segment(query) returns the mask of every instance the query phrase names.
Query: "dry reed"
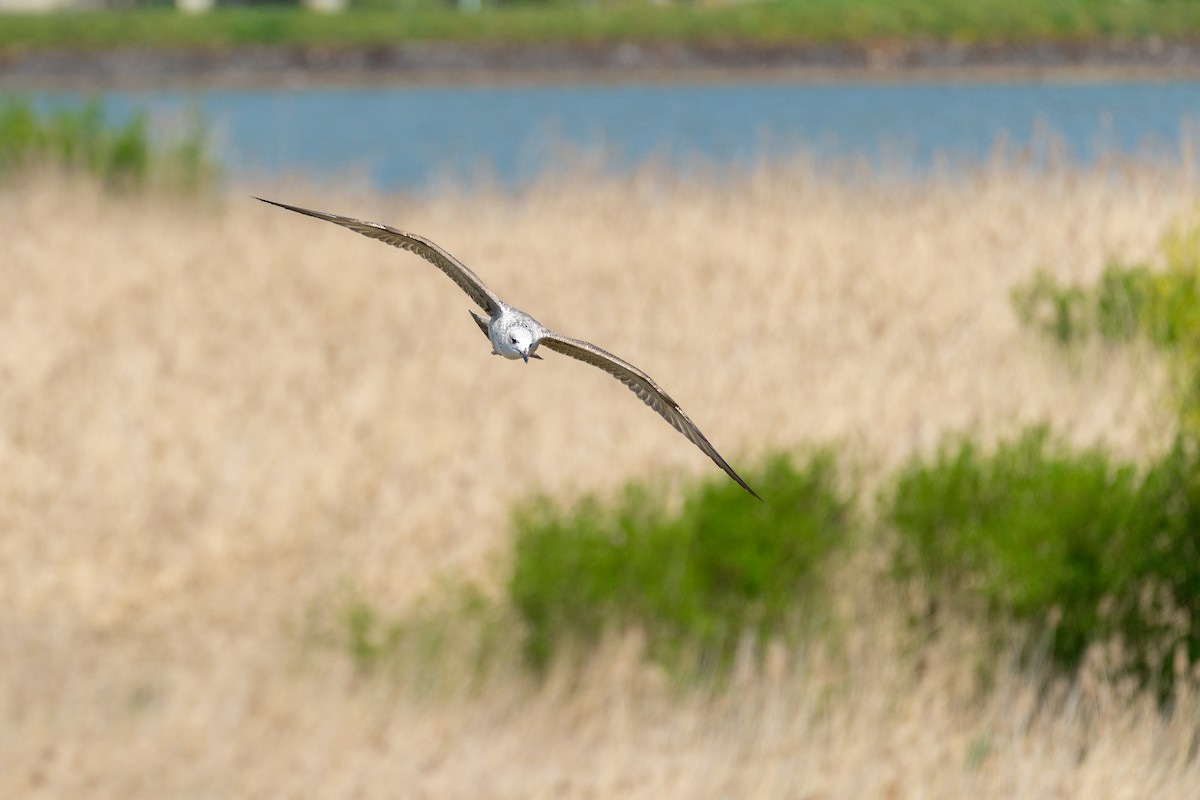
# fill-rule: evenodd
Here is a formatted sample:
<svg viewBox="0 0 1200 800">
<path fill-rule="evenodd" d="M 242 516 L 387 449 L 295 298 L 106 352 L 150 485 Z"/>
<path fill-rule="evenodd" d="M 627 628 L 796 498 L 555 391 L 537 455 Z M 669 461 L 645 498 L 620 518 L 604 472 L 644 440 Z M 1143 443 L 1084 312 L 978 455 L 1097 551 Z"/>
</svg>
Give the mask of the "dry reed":
<svg viewBox="0 0 1200 800">
<path fill-rule="evenodd" d="M 629 477 L 713 475 L 714 466 L 607 376 L 556 356 L 525 367 L 491 357 L 454 285 L 414 257 L 234 194 L 211 206 L 157 198 L 118 198 L 48 175 L 0 192 L 0 608 L 0 796 L 9 797 L 1020 797 L 1194 797 L 1200 766 L 1187 759 L 1198 705 L 1185 696 L 1175 717 L 1162 718 L 1141 699 L 1114 699 L 1103 679 L 1054 691 L 1039 711 L 1037 678 L 1005 667 L 991 692 L 976 694 L 963 624 L 914 656 L 896 634 L 898 615 L 862 573 L 840 579 L 850 610 L 844 662 L 814 652 L 781 654 L 723 694 L 675 696 L 624 640 L 605 648 L 583 675 L 534 686 L 516 670 L 500 670 L 481 691 L 422 702 L 384 680 L 361 678 L 342 653 L 307 652 L 297 629 L 308 612 L 333 605 L 347 584 L 398 614 L 446 574 L 489 581 L 505 551 L 509 505 L 534 490 L 562 496 L 613 488 Z M 515 197 L 485 191 L 416 199 L 289 192 L 278 199 L 397 224 L 428 235 L 474 266 L 501 294 L 552 326 L 609 347 L 658 377 L 737 467 L 767 450 L 837 440 L 872 487 L 898 461 L 955 430 L 993 437 L 1043 419 L 1076 443 L 1101 441 L 1134 458 L 1155 450 L 1169 432 L 1161 372 L 1144 352 L 1090 353 L 1067 362 L 1017 325 L 1007 292 L 1043 265 L 1060 277 L 1089 279 L 1111 258 L 1153 259 L 1159 234 L 1198 198 L 1189 172 L 1140 166 L 1031 173 L 995 165 L 956 180 L 897 182 L 826 174 L 800 163 L 724 180 L 671 178 L 646 171 L 624 179 L 550 179 Z"/>
</svg>

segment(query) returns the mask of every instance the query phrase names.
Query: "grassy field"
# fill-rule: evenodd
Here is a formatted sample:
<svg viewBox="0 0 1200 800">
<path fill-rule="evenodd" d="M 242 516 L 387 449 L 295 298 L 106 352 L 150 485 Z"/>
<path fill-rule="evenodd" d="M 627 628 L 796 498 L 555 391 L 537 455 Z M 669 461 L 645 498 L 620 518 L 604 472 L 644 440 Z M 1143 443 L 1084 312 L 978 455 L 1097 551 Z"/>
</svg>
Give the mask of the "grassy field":
<svg viewBox="0 0 1200 800">
<path fill-rule="evenodd" d="M 935 639 L 905 636 L 906 598 L 896 596 L 870 546 L 831 578 L 838 600 L 835 645 L 772 650 L 763 669 L 740 669 L 727 688 L 680 693 L 640 657 L 637 636 L 614 639 L 579 673 L 557 670 L 541 683 L 504 657 L 470 690 L 468 665 L 442 664 L 436 686 L 358 670 L 348 652 L 326 641 L 351 594 L 397 616 L 448 579 L 503 580 L 513 504 L 537 490 L 564 499 L 643 476 L 670 492 L 685 478 L 713 473 L 712 464 L 607 376 L 553 355 L 527 366 L 490 357 L 457 288 L 417 258 L 250 200 L 249 191 L 412 228 L 449 247 L 507 297 L 563 331 L 596 340 L 657 376 L 737 468 L 770 450 L 832 441 L 859 469 L 868 500 L 888 471 L 953 431 L 976 431 L 986 440 L 1044 420 L 1069 441 L 1145 458 L 1170 438 L 1163 372 L 1143 349 L 1062 355 L 1016 320 L 1009 291 L 1045 267 L 1060 281 L 1094 280 L 1108 258 L 1155 261 L 1159 235 L 1198 199 L 1191 165 L 1026 173 L 997 163 L 955 182 L 906 183 L 817 170 L 801 156 L 789 165 L 736 177 L 686 179 L 645 170 L 624 179 L 564 174 L 516 195 L 453 191 L 428 200 L 330 192 L 300 185 L 247 187 L 211 201 L 104 193 L 92 183 L 45 175 L 0 187 L 0 531 L 0 797 L 308 796 L 313 797 L 1194 797 L 1200 764 L 1189 755 L 1200 705 L 1186 684 L 1171 717 L 1094 669 L 1073 683 L 1044 686 L 1040 671 L 998 663 L 988 686 L 980 686 L 969 615 L 947 613 Z"/>
<path fill-rule="evenodd" d="M 436 2 L 401 2 L 397 4 L 377 3 L 339 15 L 319 15 L 288 9 L 224 9 L 202 16 L 186 16 L 165 8 L 85 14 L 5 15 L 0 26 L 0 51 L 44 47 L 105 48 L 129 46 L 182 47 L 278 44 L 319 45 L 378 45 L 410 40 L 497 41 L 501 42 L 650 40 L 859 42 L 879 39 L 922 38 L 968 42 L 1072 41 L 1103 37 L 1127 39 L 1155 36 L 1171 40 L 1200 36 L 1200 4 L 1186 0 L 1024 0 L 1020 2 L 945 0 L 778 0 L 774 2 L 661 7 L 643 2 L 623 2 L 594 6 L 572 3 L 522 4 L 465 15 Z"/>
</svg>

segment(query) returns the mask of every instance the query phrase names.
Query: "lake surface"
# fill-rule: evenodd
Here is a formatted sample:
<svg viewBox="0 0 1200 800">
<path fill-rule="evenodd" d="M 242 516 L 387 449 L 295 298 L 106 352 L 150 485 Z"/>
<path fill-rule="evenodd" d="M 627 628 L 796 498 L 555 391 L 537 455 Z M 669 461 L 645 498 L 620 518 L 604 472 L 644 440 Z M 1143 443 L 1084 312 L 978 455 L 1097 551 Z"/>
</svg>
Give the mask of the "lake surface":
<svg viewBox="0 0 1200 800">
<path fill-rule="evenodd" d="M 300 173 L 315 180 L 334 180 L 349 173 L 365 176 L 376 188 L 418 190 L 446 179 L 471 180 L 486 172 L 508 186 L 524 183 L 562 163 L 564 151 L 603 156 L 607 168 L 622 171 L 651 158 L 687 167 L 698 162 L 734 167 L 803 152 L 821 160 L 863 159 L 876 166 L 921 173 L 945 162 L 959 165 L 983 162 L 1000 142 L 1044 153 L 1050 131 L 1068 157 L 1085 163 L 1115 153 L 1177 158 L 1182 144 L 1198 138 L 1188 118 L 1200 124 L 1200 82 L 953 84 L 809 84 L 747 83 L 692 85 L 464 86 L 112 92 L 99 95 L 108 113 L 118 119 L 141 107 L 159 122 L 180 118 L 187 108 L 198 107 L 213 127 L 217 154 L 236 180 Z M 77 100 L 71 95 L 42 93 L 36 102 L 52 104 Z"/>
</svg>

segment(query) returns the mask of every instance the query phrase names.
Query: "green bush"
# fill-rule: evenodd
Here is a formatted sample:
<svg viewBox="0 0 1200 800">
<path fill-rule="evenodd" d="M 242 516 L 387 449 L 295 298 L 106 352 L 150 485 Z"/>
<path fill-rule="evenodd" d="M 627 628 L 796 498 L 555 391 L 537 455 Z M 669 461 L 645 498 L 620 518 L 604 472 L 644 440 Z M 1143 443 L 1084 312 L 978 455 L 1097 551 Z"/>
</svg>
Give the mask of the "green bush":
<svg viewBox="0 0 1200 800">
<path fill-rule="evenodd" d="M 1170 453 L 1144 471 L 1116 463 L 1099 448 L 1072 453 L 1039 428 L 986 454 L 968 440 L 946 447 L 933 460 L 914 459 L 900 471 L 883 515 L 900 537 L 895 559 L 900 576 L 925 578 L 935 590 L 982 606 L 995 617 L 1029 623 L 1049 637 L 1052 660 L 1069 670 L 1079 665 L 1090 643 L 1121 639 L 1130 668 L 1146 681 L 1169 686 L 1172 653 L 1182 645 L 1193 660 L 1200 656 L 1200 473 L 1194 447 L 1182 436 Z"/>
<path fill-rule="evenodd" d="M 187 130 L 175 141 L 156 143 L 149 134 L 145 114 L 134 114 L 124 125 L 112 125 L 106 121 L 99 104 L 93 101 L 74 108 L 62 108 L 41 115 L 28 100 L 0 100 L 0 182 L 27 171 L 46 167 L 94 175 L 113 189 L 141 189 L 151 182 L 186 191 L 200 190 L 215 177 L 215 167 L 207 153 L 202 121 L 196 114 L 189 118 Z"/>
<path fill-rule="evenodd" d="M 1039 270 L 1029 284 L 1014 288 L 1011 295 L 1013 304 L 1019 319 L 1026 325 L 1054 338 L 1061 344 L 1069 344 L 1085 336 L 1090 331 L 1088 298 L 1084 291 L 1076 287 L 1061 285 L 1044 270 Z"/>
<path fill-rule="evenodd" d="M 838 485 L 834 455 L 823 449 L 798 468 L 789 457 L 775 456 L 752 480 L 767 501 L 760 504 L 723 476 L 700 485 L 687 495 L 679 512 L 670 512 L 647 488 L 631 483 L 621 501 L 610 507 L 590 497 L 565 512 L 542 500 L 523 506 L 515 516 L 516 540 L 515 565 L 509 585 L 511 600 L 526 627 L 526 656 L 535 667 L 544 668 L 563 647 L 594 645 L 609 628 L 639 627 L 646 633 L 649 655 L 668 665 L 681 665 L 680 657 L 700 656 L 701 663 L 721 668 L 729 664 L 740 639 L 749 633 L 761 641 L 784 634 L 821 585 L 823 564 L 849 536 L 853 500 Z"/>
<path fill-rule="evenodd" d="M 1155 308 L 1151 303 L 1155 288 L 1153 273 L 1145 266 L 1125 266 L 1110 262 L 1096 287 L 1087 288 L 1065 285 L 1058 282 L 1044 270 L 1040 270 L 1028 284 L 1012 289 L 1012 301 L 1019 319 L 1025 324 L 1051 337 L 1061 344 L 1068 345 L 1098 333 L 1107 341 L 1114 343 L 1127 341 L 1144 328 L 1149 313 Z"/>
<path fill-rule="evenodd" d="M 1011 297 L 1020 320 L 1066 345 L 1095 334 L 1112 343 L 1120 343 L 1139 335 L 1157 347 L 1165 356 L 1175 384 L 1175 396 L 1182 431 L 1200 437 L 1200 220 L 1184 219 L 1165 237 L 1162 248 L 1166 263 L 1161 270 L 1142 265 L 1109 264 L 1097 285 L 1086 287 L 1062 285 L 1043 271 L 1038 273 L 1029 284 L 1015 288 Z"/>
</svg>

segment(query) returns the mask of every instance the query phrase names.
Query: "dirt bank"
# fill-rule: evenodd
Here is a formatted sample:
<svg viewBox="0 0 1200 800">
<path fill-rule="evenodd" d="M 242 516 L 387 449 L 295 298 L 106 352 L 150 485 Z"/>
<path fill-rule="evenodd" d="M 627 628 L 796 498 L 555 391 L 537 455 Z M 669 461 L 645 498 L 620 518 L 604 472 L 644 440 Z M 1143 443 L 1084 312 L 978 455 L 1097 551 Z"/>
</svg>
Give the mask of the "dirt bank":
<svg viewBox="0 0 1200 800">
<path fill-rule="evenodd" d="M 932 41 L 880 41 L 871 43 L 637 42 L 511 44 L 494 43 L 408 42 L 396 45 L 363 47 L 262 46 L 237 48 L 80 50 L 35 50 L 0 53 L 0 88 L 88 88 L 197 85 L 292 85 L 378 82 L 567 81 L 713 80 L 751 78 L 796 80 L 1027 79 L 1061 77 L 1070 79 L 1200 77 L 1200 41 L 1169 42 L 1156 38 L 1132 41 L 1037 42 L 1020 44 L 969 44 Z"/>
</svg>

